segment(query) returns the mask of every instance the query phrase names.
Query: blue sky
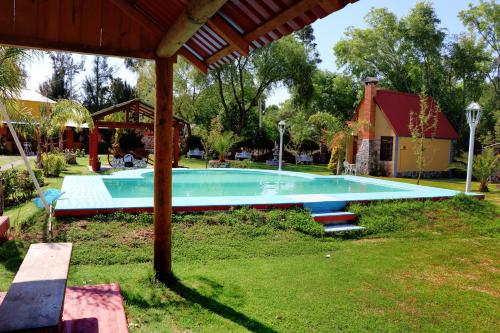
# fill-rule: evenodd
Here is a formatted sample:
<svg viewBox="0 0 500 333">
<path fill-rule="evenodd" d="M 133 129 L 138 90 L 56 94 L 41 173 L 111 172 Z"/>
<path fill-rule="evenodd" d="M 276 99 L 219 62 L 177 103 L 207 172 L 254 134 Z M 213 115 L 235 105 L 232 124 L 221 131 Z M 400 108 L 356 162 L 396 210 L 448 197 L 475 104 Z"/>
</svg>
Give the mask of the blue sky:
<svg viewBox="0 0 500 333">
<path fill-rule="evenodd" d="M 395 13 L 399 17 L 405 16 L 408 12 L 417 2 L 416 0 L 359 0 L 358 2 L 348 5 L 342 10 L 314 23 L 313 26 L 315 33 L 318 50 L 323 61 L 320 65 L 320 69 L 326 69 L 335 72 L 341 71 L 336 65 L 332 49 L 334 44 L 341 39 L 347 27 L 352 26 L 363 29 L 366 25 L 363 18 L 369 11 L 373 7 L 379 8 L 384 7 Z M 477 4 L 479 0 L 433 0 L 432 3 L 441 22 L 441 26 L 446 29 L 452 34 L 458 34 L 466 30 L 460 21 L 457 17 L 458 12 L 468 8 L 469 3 Z M 30 76 L 28 82 L 28 89 L 37 90 L 40 83 L 50 77 L 52 71 L 48 57 L 36 60 L 29 65 L 27 71 Z M 131 84 L 135 84 L 136 78 L 134 74 L 124 68 L 122 59 L 116 58 L 111 58 L 110 63 L 115 67 L 116 71 L 115 75 L 126 80 Z M 269 104 L 279 104 L 289 97 L 286 89 L 282 88 L 276 88 L 266 102 Z M 91 57 L 86 57 L 86 69 L 90 70 Z M 85 74 L 82 74 L 78 79 L 82 79 Z"/>
</svg>

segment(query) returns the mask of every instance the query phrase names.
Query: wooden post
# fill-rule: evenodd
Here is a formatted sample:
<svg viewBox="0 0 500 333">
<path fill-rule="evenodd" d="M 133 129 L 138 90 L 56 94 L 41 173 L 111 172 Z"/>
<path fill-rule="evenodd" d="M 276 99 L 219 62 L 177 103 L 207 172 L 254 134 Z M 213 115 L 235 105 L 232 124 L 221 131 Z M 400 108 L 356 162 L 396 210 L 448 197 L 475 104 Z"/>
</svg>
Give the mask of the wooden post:
<svg viewBox="0 0 500 333">
<path fill-rule="evenodd" d="M 173 278 L 171 260 L 172 218 L 172 166 L 173 144 L 172 136 L 173 114 L 173 66 L 175 62 L 175 57 L 156 58 L 156 103 L 154 137 L 155 156 L 154 171 L 154 268 L 158 279 L 164 283 Z"/>
<path fill-rule="evenodd" d="M 98 140 L 99 136 L 98 132 L 98 128 L 99 127 L 95 126 L 94 127 L 90 134 L 89 141 L 89 164 L 91 167 L 93 171 L 99 171 L 98 162 Z"/>
<path fill-rule="evenodd" d="M 177 168 L 178 167 L 179 157 L 179 128 L 177 124 L 174 129 L 174 137 L 173 141 L 174 147 L 173 146 L 174 152 L 174 158 L 173 167 Z"/>
</svg>

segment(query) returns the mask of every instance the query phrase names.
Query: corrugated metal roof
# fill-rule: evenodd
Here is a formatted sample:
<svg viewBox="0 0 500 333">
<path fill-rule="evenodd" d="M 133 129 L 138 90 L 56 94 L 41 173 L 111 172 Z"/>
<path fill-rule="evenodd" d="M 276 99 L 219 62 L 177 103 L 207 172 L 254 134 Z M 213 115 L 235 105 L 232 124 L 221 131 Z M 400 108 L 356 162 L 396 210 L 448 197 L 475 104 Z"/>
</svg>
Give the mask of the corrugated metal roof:
<svg viewBox="0 0 500 333">
<path fill-rule="evenodd" d="M 0 43 L 11 45 L 97 54 L 153 59 L 156 57 L 159 45 L 169 28 L 173 26 L 179 17 L 190 17 L 187 7 L 188 0 L 61 0 L 57 1 L 37 0 L 24 1 L 14 0 L 1 0 L 0 5 Z M 227 0 L 212 18 L 195 32 L 184 45 L 180 53 L 203 70 L 216 67 L 239 56 L 238 51 L 244 53 L 263 46 L 297 30 L 357 0 Z M 199 2 L 211 6 L 209 1 Z M 196 27 L 195 18 L 191 18 Z M 217 16 L 218 22 L 212 19 Z"/>
</svg>

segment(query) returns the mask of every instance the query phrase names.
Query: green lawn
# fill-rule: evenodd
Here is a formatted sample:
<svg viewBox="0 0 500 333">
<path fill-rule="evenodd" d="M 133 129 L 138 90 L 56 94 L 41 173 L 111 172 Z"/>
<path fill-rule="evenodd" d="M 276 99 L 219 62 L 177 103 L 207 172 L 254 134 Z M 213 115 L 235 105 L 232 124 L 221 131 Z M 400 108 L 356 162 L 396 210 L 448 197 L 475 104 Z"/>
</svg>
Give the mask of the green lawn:
<svg viewBox="0 0 500 333">
<path fill-rule="evenodd" d="M 21 156 L 15 155 L 0 155 L 0 166 L 2 166 L 7 165 L 17 160 L 20 160 L 21 158 Z"/>
<path fill-rule="evenodd" d="M 0 245 L 0 290 L 7 290 L 29 244 L 40 241 L 70 241 L 75 244 L 68 285 L 78 285 L 117 282 L 121 285 L 131 332 L 408 332 L 495 332 L 500 324 L 500 208 L 494 201 L 473 199 L 462 196 L 451 200 L 436 202 L 408 201 L 349 207 L 360 216 L 359 223 L 367 227 L 365 232 L 336 237 L 322 235 L 321 227 L 312 221 L 307 212 L 300 210 L 262 212 L 246 209 L 222 213 L 177 215 L 174 220 L 173 253 L 174 270 L 179 282 L 166 287 L 154 281 L 152 269 L 152 216 L 119 214 L 82 219 L 67 219 L 55 221 L 53 238 L 44 233 L 44 218 L 42 213 L 31 215 L 31 208 L 20 211 L 25 221 L 17 239 Z M 68 168 L 67 174 L 88 173 L 85 159 L 79 159 L 80 166 Z M 49 186 L 60 186 L 62 178 L 48 179 Z M 461 186 L 453 182 L 437 181 L 442 187 Z M 322 172 L 319 166 L 309 171 Z M 189 161 L 192 168 L 197 162 Z"/>
</svg>

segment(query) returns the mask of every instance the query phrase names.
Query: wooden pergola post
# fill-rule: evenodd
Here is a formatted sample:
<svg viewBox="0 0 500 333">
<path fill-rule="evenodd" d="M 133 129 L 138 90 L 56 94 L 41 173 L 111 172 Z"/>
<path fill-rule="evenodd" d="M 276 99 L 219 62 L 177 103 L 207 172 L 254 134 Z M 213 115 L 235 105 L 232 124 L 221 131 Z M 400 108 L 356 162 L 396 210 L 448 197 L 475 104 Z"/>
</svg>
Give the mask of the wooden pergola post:
<svg viewBox="0 0 500 333">
<path fill-rule="evenodd" d="M 96 124 L 90 134 L 89 141 L 89 164 L 91 167 L 93 171 L 99 171 L 98 160 L 98 141 L 99 135 L 98 131 L 98 127 Z"/>
<path fill-rule="evenodd" d="M 154 170 L 154 267 L 157 277 L 160 281 L 165 282 L 172 278 L 171 251 L 172 229 L 172 167 L 173 145 L 172 135 L 173 135 L 172 125 L 173 119 L 173 66 L 175 62 L 175 56 L 167 58 L 158 58 L 155 60 L 156 76 L 156 102 L 154 136 L 155 157 Z"/>
<path fill-rule="evenodd" d="M 179 130 L 179 125 L 176 125 L 174 128 L 174 142 L 173 140 L 174 148 L 173 146 L 174 152 L 174 158 L 173 167 L 177 168 L 179 163 L 179 134 L 180 128 Z"/>
</svg>

